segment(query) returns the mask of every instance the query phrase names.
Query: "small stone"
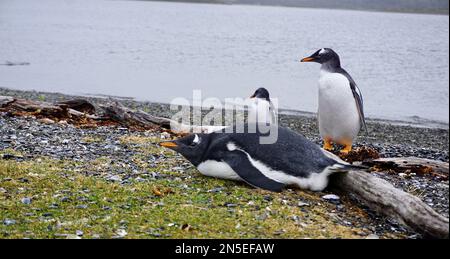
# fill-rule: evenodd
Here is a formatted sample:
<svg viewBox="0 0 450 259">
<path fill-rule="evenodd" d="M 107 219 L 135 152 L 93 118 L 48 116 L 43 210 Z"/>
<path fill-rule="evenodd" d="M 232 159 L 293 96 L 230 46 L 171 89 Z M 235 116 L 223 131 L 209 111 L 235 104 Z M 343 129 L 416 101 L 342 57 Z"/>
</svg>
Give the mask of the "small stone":
<svg viewBox="0 0 450 259">
<path fill-rule="evenodd" d="M 59 200 L 62 202 L 69 202 L 72 200 L 68 197 L 63 197 Z"/>
<path fill-rule="evenodd" d="M 225 203 L 225 206 L 230 208 L 233 207 L 237 207 L 238 205 L 237 204 L 229 203 Z"/>
<path fill-rule="evenodd" d="M 263 198 L 264 200 L 269 202 L 273 200 L 272 196 L 269 195 L 265 195 Z"/>
<path fill-rule="evenodd" d="M 81 237 L 77 235 L 72 234 L 68 234 L 66 237 L 66 239 L 81 239 Z"/>
<path fill-rule="evenodd" d="M 46 124 L 54 124 L 55 122 L 56 121 L 46 118 L 41 118 L 43 119 L 39 119 L 38 122 Z"/>
<path fill-rule="evenodd" d="M 18 180 L 23 183 L 27 183 L 30 181 L 26 178 L 19 178 Z"/>
<path fill-rule="evenodd" d="M 7 190 L 5 188 L 1 187 L 0 189 L 0 193 L 7 193 Z"/>
<path fill-rule="evenodd" d="M 285 230 L 281 229 L 282 230 L 278 230 L 273 233 L 275 235 L 281 235 L 285 233 Z"/>
<path fill-rule="evenodd" d="M 191 230 L 192 228 L 192 226 L 188 224 L 183 224 L 181 227 L 181 229 L 187 232 Z"/>
<path fill-rule="evenodd" d="M 78 205 L 74 208 L 79 209 L 87 209 L 88 207 L 89 206 L 82 204 L 84 205 Z"/>
<path fill-rule="evenodd" d="M 222 191 L 223 190 L 225 189 L 222 187 L 218 187 L 210 190 L 208 190 L 208 192 L 213 193 L 218 193 Z"/>
<path fill-rule="evenodd" d="M 110 181 L 118 182 L 122 181 L 121 177 L 117 175 L 112 175 L 114 176 L 111 176 L 107 179 Z"/>
<path fill-rule="evenodd" d="M 310 205 L 310 204 L 300 201 L 299 201 L 297 205 L 299 207 L 311 206 Z"/>
<path fill-rule="evenodd" d="M 4 225 L 8 226 L 16 224 L 16 221 L 12 219 L 5 219 L 3 222 Z"/>
<path fill-rule="evenodd" d="M 135 180 L 137 182 L 145 182 L 146 180 L 145 179 L 140 177 L 136 177 Z"/>
<path fill-rule="evenodd" d="M 335 202 L 340 200 L 340 197 L 336 195 L 332 194 L 330 194 L 322 196 L 322 199 L 329 201 L 333 201 Z"/>
<path fill-rule="evenodd" d="M 366 239 L 379 239 L 379 236 L 375 234 L 371 234 L 367 236 Z"/>
<path fill-rule="evenodd" d="M 268 214 L 266 213 L 264 213 L 255 217 L 257 221 L 258 220 L 266 220 L 268 218 Z"/>
<path fill-rule="evenodd" d="M 290 219 L 296 222 L 299 222 L 300 221 L 300 217 L 296 215 L 294 215 L 290 217 Z"/>
<path fill-rule="evenodd" d="M 120 237 L 124 237 L 128 234 L 126 230 L 122 229 L 120 229 L 115 233 Z"/>
<path fill-rule="evenodd" d="M 170 134 L 166 132 L 162 132 L 164 133 L 161 133 L 160 138 L 163 139 L 169 139 L 170 138 Z"/>
<path fill-rule="evenodd" d="M 300 226 L 304 228 L 308 227 L 308 224 L 302 222 L 298 224 L 300 225 Z"/>
<path fill-rule="evenodd" d="M 31 198 L 27 197 L 23 198 L 21 200 L 22 203 L 27 205 L 31 204 Z"/>
<path fill-rule="evenodd" d="M 84 232 L 80 230 L 76 230 L 76 235 L 79 236 L 83 236 L 84 234 Z"/>
<path fill-rule="evenodd" d="M 55 209 L 59 208 L 59 205 L 55 203 L 53 204 L 52 204 L 48 207 L 51 209 Z"/>
</svg>

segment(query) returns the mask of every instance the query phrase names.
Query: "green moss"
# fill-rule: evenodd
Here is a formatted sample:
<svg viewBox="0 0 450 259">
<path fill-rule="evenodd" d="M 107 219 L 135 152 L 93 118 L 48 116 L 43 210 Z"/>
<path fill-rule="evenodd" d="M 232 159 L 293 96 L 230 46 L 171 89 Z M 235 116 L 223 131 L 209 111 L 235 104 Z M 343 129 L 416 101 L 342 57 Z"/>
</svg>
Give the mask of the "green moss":
<svg viewBox="0 0 450 259">
<path fill-rule="evenodd" d="M 104 141 L 104 139 L 102 137 L 94 135 L 90 135 L 90 136 L 83 137 L 81 140 L 82 142 L 87 143 L 100 143 Z"/>
<path fill-rule="evenodd" d="M 8 149 L 0 150 L 0 156 L 7 155 L 18 156 L 18 157 L 22 156 L 22 153 L 13 149 L 9 148 Z"/>
</svg>

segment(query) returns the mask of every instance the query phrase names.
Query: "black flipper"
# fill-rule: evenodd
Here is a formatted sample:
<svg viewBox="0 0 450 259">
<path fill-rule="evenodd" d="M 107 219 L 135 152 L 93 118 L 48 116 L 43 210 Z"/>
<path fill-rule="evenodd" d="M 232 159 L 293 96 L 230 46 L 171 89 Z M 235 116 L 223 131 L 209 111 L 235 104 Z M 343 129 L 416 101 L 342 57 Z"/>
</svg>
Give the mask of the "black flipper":
<svg viewBox="0 0 450 259">
<path fill-rule="evenodd" d="M 357 107 L 360 119 L 361 125 L 365 129 L 366 137 L 368 134 L 365 118 L 363 104 L 363 97 L 356 83 L 353 79 L 344 69 L 340 68 L 337 72 L 338 72 L 346 76 L 350 83 L 350 87 L 352 91 Z"/>
<path fill-rule="evenodd" d="M 228 164 L 245 182 L 255 187 L 275 192 L 281 192 L 286 185 L 268 178 L 252 165 L 248 158 L 246 154 L 241 151 L 234 151 L 226 152 L 226 156 L 221 159 Z"/>
</svg>

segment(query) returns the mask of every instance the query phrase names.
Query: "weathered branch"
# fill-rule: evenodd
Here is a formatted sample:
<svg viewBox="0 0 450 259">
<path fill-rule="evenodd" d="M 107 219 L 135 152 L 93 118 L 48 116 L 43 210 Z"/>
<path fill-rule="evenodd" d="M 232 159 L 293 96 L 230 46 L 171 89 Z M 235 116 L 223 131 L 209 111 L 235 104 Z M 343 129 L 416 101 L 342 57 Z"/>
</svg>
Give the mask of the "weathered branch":
<svg viewBox="0 0 450 259">
<path fill-rule="evenodd" d="M 7 105 L 15 100 L 13 97 L 5 96 L 0 96 L 0 108 L 1 108 Z"/>
<path fill-rule="evenodd" d="M 368 207 L 380 213 L 391 217 L 408 226 L 427 237 L 436 238 L 449 238 L 449 219 L 437 213 L 433 209 L 418 198 L 395 187 L 388 182 L 367 172 L 361 171 L 350 171 L 350 172 L 336 176 L 332 183 L 334 187 L 353 194 Z"/>
<path fill-rule="evenodd" d="M 104 110 L 105 115 L 118 122 L 126 126 L 139 126 L 145 128 L 157 126 L 168 129 L 175 133 L 181 134 L 185 134 L 195 132 L 210 133 L 225 128 L 225 126 L 212 126 L 208 125 L 202 126 L 188 125 L 177 122 L 177 121 L 166 118 L 154 116 L 140 110 L 135 111 L 123 106 L 119 103 L 116 103 L 100 107 Z"/>
<path fill-rule="evenodd" d="M 63 107 L 69 109 L 75 110 L 82 113 L 87 114 L 95 114 L 95 110 L 96 112 L 94 105 L 83 99 L 73 99 L 75 100 L 62 101 L 57 103 L 56 106 Z"/>
<path fill-rule="evenodd" d="M 398 158 L 381 158 L 370 161 L 365 161 L 364 164 L 373 168 L 378 171 L 394 171 L 398 173 L 413 173 L 418 175 L 425 176 L 429 175 L 444 180 L 448 180 L 449 176 L 449 164 L 444 162 L 434 160 L 412 157 L 402 157 Z"/>
</svg>

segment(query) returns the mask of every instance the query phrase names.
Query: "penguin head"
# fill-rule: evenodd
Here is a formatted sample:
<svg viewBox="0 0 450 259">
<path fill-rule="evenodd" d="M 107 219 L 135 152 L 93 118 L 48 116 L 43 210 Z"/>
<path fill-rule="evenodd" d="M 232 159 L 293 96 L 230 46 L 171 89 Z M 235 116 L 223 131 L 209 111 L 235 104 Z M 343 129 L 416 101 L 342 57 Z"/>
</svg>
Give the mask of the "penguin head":
<svg viewBox="0 0 450 259">
<path fill-rule="evenodd" d="M 315 62 L 321 64 L 323 64 L 331 62 L 337 62 L 339 65 L 339 57 L 337 53 L 330 48 L 322 48 L 310 56 L 302 59 L 301 62 Z"/>
<path fill-rule="evenodd" d="M 264 99 L 270 102 L 270 96 L 268 90 L 264 88 L 258 88 L 250 98 L 257 98 Z"/>
<path fill-rule="evenodd" d="M 204 153 L 207 149 L 209 142 L 210 135 L 206 134 L 194 134 L 172 141 L 167 141 L 159 143 L 159 145 L 173 150 L 179 153 L 196 166 L 202 162 L 202 158 Z"/>
</svg>

